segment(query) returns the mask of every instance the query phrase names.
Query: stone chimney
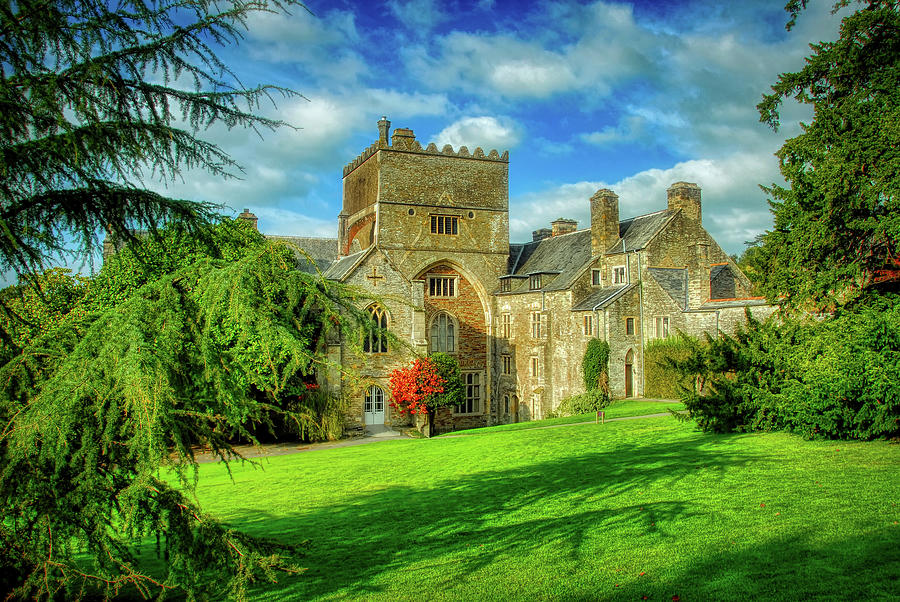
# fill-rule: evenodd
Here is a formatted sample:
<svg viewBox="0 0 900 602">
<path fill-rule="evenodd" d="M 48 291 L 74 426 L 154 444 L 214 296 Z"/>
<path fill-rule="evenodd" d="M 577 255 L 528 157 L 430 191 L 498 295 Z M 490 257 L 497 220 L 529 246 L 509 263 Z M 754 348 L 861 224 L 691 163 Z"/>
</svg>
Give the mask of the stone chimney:
<svg viewBox="0 0 900 602">
<path fill-rule="evenodd" d="M 557 236 L 577 231 L 577 221 L 561 217 L 551 223 L 552 229 L 552 236 Z"/>
<path fill-rule="evenodd" d="M 667 190 L 668 210 L 681 210 L 684 216 L 690 220 L 695 220 L 698 224 L 702 224 L 701 209 L 701 189 L 697 184 L 685 182 L 676 182 Z"/>
<path fill-rule="evenodd" d="M 257 221 L 258 223 L 258 217 L 254 214 L 250 212 L 248 208 L 244 208 L 243 212 L 238 215 L 237 219 L 245 222 L 252 226 L 253 230 L 258 230 Z"/>
<path fill-rule="evenodd" d="M 391 147 L 400 150 L 414 150 L 415 144 L 415 136 L 413 130 L 406 128 L 398 128 L 394 130 L 391 141 Z"/>
<path fill-rule="evenodd" d="M 537 230 L 533 231 L 533 241 L 539 241 L 552 236 L 552 230 L 549 228 L 542 228 Z"/>
<path fill-rule="evenodd" d="M 379 146 L 388 146 L 388 135 L 391 123 L 384 115 L 377 123 L 378 127 L 379 135 Z"/>
<path fill-rule="evenodd" d="M 618 196 L 612 191 L 608 189 L 600 189 L 590 198 L 591 228 L 591 252 L 593 257 L 600 256 L 619 239 L 619 217 Z"/>
</svg>

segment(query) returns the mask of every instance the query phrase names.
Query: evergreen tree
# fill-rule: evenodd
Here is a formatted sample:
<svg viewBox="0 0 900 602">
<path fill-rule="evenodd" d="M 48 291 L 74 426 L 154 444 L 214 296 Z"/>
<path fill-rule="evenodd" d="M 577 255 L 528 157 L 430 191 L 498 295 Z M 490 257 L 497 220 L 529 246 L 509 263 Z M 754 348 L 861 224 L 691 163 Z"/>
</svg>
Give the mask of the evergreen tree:
<svg viewBox="0 0 900 602">
<path fill-rule="evenodd" d="M 810 45 L 813 51 L 802 71 L 783 74 L 758 106 L 762 121 L 777 129 L 779 122 L 778 107 L 789 96 L 814 108 L 814 117 L 800 135 L 788 140 L 778 153 L 782 173 L 790 187 L 770 186 L 775 227 L 763 236 L 761 248 L 768 266 L 762 286 L 767 296 L 788 306 L 811 310 L 827 310 L 845 304 L 866 291 L 895 286 L 900 279 L 900 144 L 900 15 L 900 5 L 894 0 L 858 0 L 863 6 L 842 20 L 839 40 Z M 786 6 L 792 15 L 789 30 L 808 1 L 793 0 Z M 842 0 L 833 5 L 836 11 L 851 4 L 850 0 Z"/>
<path fill-rule="evenodd" d="M 218 123 L 229 127 L 276 128 L 284 124 L 255 114 L 260 102 L 274 94 L 294 95 L 290 90 L 269 86 L 246 88 L 213 51 L 213 46 L 238 42 L 249 14 L 261 11 L 277 11 L 298 3 L 293 0 L 263 0 L 255 1 L 165 0 L 149 3 L 127 0 L 110 3 L 97 0 L 17 0 L 0 5 L 0 230 L 0 269 L 21 274 L 37 273 L 57 254 L 90 251 L 103 231 L 121 240 L 131 239 L 134 228 L 154 230 L 161 221 L 178 221 L 195 232 L 214 215 L 211 205 L 163 197 L 145 189 L 145 178 L 176 179 L 183 168 L 199 168 L 223 177 L 234 176 L 239 168 L 223 149 L 200 137 L 200 131 Z"/>
</svg>

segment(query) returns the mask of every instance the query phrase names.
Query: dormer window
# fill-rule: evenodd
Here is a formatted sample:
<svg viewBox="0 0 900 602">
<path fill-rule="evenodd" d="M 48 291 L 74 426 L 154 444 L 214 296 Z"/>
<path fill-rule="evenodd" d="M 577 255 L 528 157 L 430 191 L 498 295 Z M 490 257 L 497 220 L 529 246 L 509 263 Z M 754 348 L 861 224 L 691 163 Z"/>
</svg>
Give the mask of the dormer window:
<svg viewBox="0 0 900 602">
<path fill-rule="evenodd" d="M 510 292 L 511 288 L 511 282 L 509 278 L 504 278 L 500 280 L 500 292 Z"/>
<path fill-rule="evenodd" d="M 618 266 L 612 268 L 613 284 L 626 284 L 626 270 L 625 266 Z"/>
<path fill-rule="evenodd" d="M 539 290 L 542 286 L 542 279 L 541 274 L 534 274 L 530 276 L 530 290 Z"/>
</svg>

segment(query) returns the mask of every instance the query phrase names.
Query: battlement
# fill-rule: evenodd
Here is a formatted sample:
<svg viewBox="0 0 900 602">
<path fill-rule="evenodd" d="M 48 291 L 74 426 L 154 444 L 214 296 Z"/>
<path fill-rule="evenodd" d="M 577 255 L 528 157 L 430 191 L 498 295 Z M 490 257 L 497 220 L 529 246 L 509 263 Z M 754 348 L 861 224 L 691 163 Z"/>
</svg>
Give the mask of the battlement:
<svg viewBox="0 0 900 602">
<path fill-rule="evenodd" d="M 357 157 L 343 168 L 343 177 L 347 176 L 363 163 L 380 150 L 399 151 L 430 155 L 453 157 L 509 163 L 509 154 L 507 150 L 500 154 L 497 150 L 493 149 L 486 154 L 482 148 L 478 147 L 471 153 L 465 144 L 455 151 L 449 143 L 439 150 L 434 142 L 430 143 L 423 149 L 422 145 L 416 140 L 412 130 L 405 128 L 396 128 L 389 144 L 385 135 L 368 147 Z M 379 129 L 385 132 L 390 123 L 383 118 L 379 125 Z"/>
</svg>

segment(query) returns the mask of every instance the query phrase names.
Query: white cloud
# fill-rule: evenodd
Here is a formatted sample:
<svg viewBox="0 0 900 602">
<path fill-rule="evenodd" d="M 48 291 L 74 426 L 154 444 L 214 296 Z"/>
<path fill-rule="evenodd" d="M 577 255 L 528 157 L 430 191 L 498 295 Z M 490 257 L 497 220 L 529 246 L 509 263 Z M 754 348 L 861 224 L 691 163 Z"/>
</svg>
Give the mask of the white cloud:
<svg viewBox="0 0 900 602">
<path fill-rule="evenodd" d="M 448 19 L 447 14 L 441 10 L 440 5 L 436 0 L 390 0 L 387 5 L 396 18 L 408 28 L 418 35 L 424 35 L 437 25 Z"/>
<path fill-rule="evenodd" d="M 771 226 L 771 218 L 764 195 L 756 185 L 780 180 L 773 161 L 764 161 L 755 155 L 739 153 L 724 159 L 706 159 L 681 162 L 667 169 L 651 169 L 639 172 L 613 183 L 601 181 L 584 181 L 560 185 L 541 191 L 526 194 L 510 200 L 510 228 L 512 240 L 530 240 L 532 230 L 548 226 L 552 220 L 561 217 L 577 219 L 580 228 L 590 227 L 589 199 L 600 188 L 610 188 L 619 196 L 619 210 L 621 219 L 665 209 L 667 204 L 666 189 L 678 180 L 697 183 L 702 187 L 703 225 L 728 253 L 741 252 L 744 243 Z"/>
<path fill-rule="evenodd" d="M 487 151 L 491 149 L 508 150 L 517 146 L 521 138 L 520 129 L 516 123 L 510 119 L 501 117 L 480 116 L 482 117 L 465 117 L 448 126 L 435 136 L 435 141 L 439 147 L 449 144 L 455 148 L 464 145 L 468 147 L 471 153 L 476 147 L 481 147 Z"/>
</svg>

